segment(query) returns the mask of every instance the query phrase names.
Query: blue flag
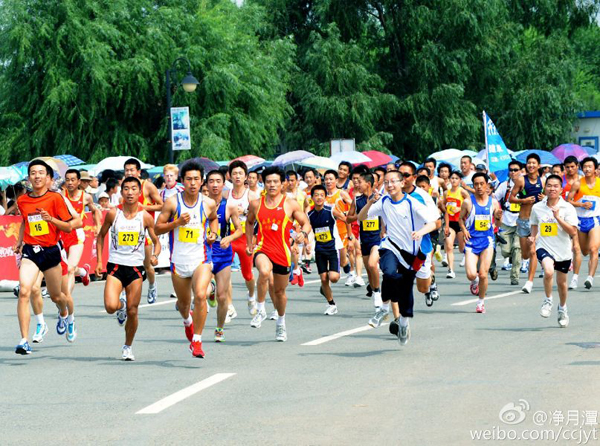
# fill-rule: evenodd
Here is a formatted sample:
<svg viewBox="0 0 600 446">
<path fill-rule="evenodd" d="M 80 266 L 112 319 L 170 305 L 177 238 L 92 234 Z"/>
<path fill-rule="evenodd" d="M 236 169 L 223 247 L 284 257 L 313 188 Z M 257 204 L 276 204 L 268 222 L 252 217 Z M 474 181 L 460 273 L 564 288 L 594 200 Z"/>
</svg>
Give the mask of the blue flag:
<svg viewBox="0 0 600 446">
<path fill-rule="evenodd" d="M 508 165 L 511 159 L 511 157 L 505 144 L 502 138 L 498 132 L 495 125 L 484 110 L 483 115 L 486 148 L 489 171 L 495 173 L 499 181 L 502 182 L 506 180 L 508 176 Z"/>
</svg>

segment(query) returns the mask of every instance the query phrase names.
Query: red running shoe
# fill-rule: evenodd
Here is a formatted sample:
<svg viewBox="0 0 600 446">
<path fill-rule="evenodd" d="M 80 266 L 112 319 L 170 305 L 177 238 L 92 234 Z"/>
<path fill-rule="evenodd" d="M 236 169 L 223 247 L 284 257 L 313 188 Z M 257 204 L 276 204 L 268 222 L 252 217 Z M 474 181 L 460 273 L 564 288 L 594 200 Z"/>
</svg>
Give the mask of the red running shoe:
<svg viewBox="0 0 600 446">
<path fill-rule="evenodd" d="M 292 279 L 290 282 L 291 285 L 298 285 L 299 280 L 297 275 L 293 273 L 292 274 L 293 278 Z"/>
<path fill-rule="evenodd" d="M 484 304 L 482 303 L 483 304 L 478 304 L 476 307 L 476 313 L 486 314 L 484 313 L 486 313 Z"/>
<path fill-rule="evenodd" d="M 304 279 L 302 271 L 301 271 L 299 275 L 297 277 L 297 282 L 300 288 L 304 286 Z"/>
<path fill-rule="evenodd" d="M 86 272 L 86 274 L 85 275 L 81 277 L 82 282 L 84 286 L 88 286 L 90 282 L 90 270 L 91 268 L 89 264 L 84 264 L 83 268 Z"/>
<path fill-rule="evenodd" d="M 470 291 L 472 295 L 477 296 L 479 293 L 479 282 L 475 283 L 471 283 L 470 286 Z"/>
<path fill-rule="evenodd" d="M 204 353 L 202 349 L 202 342 L 198 341 L 192 341 L 189 348 L 192 353 L 193 356 L 199 358 L 204 358 Z"/>
<path fill-rule="evenodd" d="M 185 332 L 186 338 L 187 336 L 188 341 L 192 342 L 194 331 L 193 327 L 193 323 L 188 326 L 184 325 Z"/>
</svg>

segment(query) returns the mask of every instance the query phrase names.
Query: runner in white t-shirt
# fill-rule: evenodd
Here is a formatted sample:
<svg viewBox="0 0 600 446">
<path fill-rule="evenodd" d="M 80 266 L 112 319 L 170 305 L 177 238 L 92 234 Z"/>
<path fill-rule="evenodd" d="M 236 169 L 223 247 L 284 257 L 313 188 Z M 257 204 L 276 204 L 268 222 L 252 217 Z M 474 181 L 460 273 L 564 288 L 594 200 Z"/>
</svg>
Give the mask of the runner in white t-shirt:
<svg viewBox="0 0 600 446">
<path fill-rule="evenodd" d="M 544 271 L 544 286 L 546 297 L 539 312 L 544 319 L 550 316 L 553 304 L 552 289 L 552 281 L 555 271 L 557 272 L 556 279 L 560 302 L 558 309 L 558 323 L 561 328 L 567 327 L 569 320 L 566 303 L 567 299 L 567 278 L 572 259 L 572 238 L 577 236 L 578 217 L 574 206 L 562 199 L 562 179 L 556 175 L 550 175 L 546 181 L 545 187 L 546 199 L 533 205 L 530 218 L 531 230 L 530 242 L 535 244 L 537 258 Z"/>
</svg>

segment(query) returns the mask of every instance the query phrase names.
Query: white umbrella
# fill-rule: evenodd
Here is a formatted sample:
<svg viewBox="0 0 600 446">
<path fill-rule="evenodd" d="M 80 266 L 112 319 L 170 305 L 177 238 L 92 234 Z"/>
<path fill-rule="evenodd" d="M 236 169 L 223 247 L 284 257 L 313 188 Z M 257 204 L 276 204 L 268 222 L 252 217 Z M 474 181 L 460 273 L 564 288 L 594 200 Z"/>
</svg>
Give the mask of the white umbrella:
<svg viewBox="0 0 600 446">
<path fill-rule="evenodd" d="M 316 156 L 308 151 L 300 150 L 289 152 L 283 154 L 279 156 L 273 161 L 272 166 L 283 166 L 295 163 L 298 163 L 303 160 L 309 158 Z"/>
<path fill-rule="evenodd" d="M 330 159 L 334 161 L 338 164 L 343 161 L 347 161 L 353 164 L 369 163 L 372 160 L 361 152 L 355 151 L 345 151 L 343 152 L 339 152 L 332 155 Z"/>
<path fill-rule="evenodd" d="M 313 156 L 313 157 L 305 159 L 297 163 L 298 165 L 320 169 L 337 169 L 339 163 L 332 159 L 318 156 Z"/>
<path fill-rule="evenodd" d="M 94 176 L 105 170 L 109 169 L 117 171 L 118 170 L 124 170 L 124 162 L 131 158 L 137 159 L 138 158 L 127 156 L 116 156 L 107 158 L 98 163 L 89 173 Z M 141 165 L 141 169 L 150 169 L 155 166 L 150 164 L 145 163 L 138 159 Z"/>
</svg>

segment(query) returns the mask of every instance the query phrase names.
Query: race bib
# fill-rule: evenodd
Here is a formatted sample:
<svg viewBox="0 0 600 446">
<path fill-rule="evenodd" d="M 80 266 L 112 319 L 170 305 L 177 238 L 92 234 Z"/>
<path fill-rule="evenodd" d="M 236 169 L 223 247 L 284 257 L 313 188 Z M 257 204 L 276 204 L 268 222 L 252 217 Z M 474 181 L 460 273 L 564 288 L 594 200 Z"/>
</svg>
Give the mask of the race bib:
<svg viewBox="0 0 600 446">
<path fill-rule="evenodd" d="M 138 244 L 139 240 L 139 232 L 119 232 L 118 235 L 118 245 L 121 246 L 135 246 Z"/>
<path fill-rule="evenodd" d="M 240 219 L 240 223 L 242 231 L 243 232 L 245 233 L 246 221 Z M 230 224 L 230 229 L 232 233 L 235 232 L 235 227 L 232 221 Z"/>
<path fill-rule="evenodd" d="M 582 199 L 581 203 L 591 203 L 592 205 L 593 206 L 589 209 L 587 209 L 592 211 L 595 210 L 596 202 L 594 201 Z"/>
<path fill-rule="evenodd" d="M 486 231 L 490 229 L 491 225 L 490 217 L 489 216 L 481 215 L 476 215 L 475 218 L 475 224 L 474 226 L 476 231 Z"/>
<path fill-rule="evenodd" d="M 362 227 L 363 231 L 379 231 L 379 220 L 380 219 L 376 218 L 374 219 L 366 220 L 362 221 Z"/>
<path fill-rule="evenodd" d="M 315 231 L 315 239 L 317 242 L 324 243 L 328 242 L 332 240 L 332 235 L 330 229 L 327 227 L 323 228 L 316 228 Z"/>
<path fill-rule="evenodd" d="M 188 243 L 197 244 L 200 234 L 200 228 L 180 227 L 178 232 L 179 236 L 178 235 L 178 240 L 183 243 Z"/>
<path fill-rule="evenodd" d="M 510 203 L 509 210 L 512 212 L 519 212 L 521 208 L 521 205 L 518 203 Z"/>
<path fill-rule="evenodd" d="M 43 220 L 41 214 L 34 214 L 28 216 L 28 220 L 30 233 L 31 236 L 41 236 L 49 234 L 49 227 L 47 222 Z"/>
<path fill-rule="evenodd" d="M 541 223 L 540 226 L 540 235 L 544 237 L 553 237 L 558 235 L 558 227 L 557 223 Z"/>
</svg>

